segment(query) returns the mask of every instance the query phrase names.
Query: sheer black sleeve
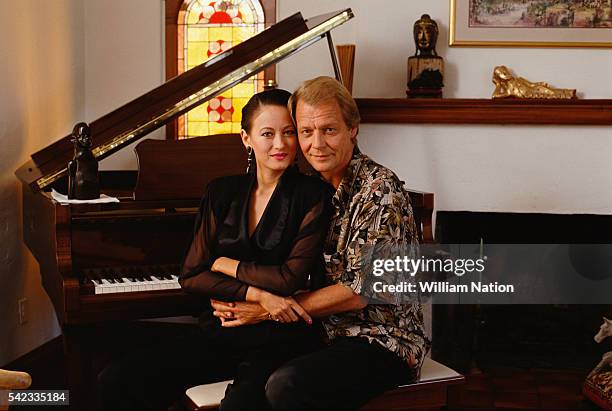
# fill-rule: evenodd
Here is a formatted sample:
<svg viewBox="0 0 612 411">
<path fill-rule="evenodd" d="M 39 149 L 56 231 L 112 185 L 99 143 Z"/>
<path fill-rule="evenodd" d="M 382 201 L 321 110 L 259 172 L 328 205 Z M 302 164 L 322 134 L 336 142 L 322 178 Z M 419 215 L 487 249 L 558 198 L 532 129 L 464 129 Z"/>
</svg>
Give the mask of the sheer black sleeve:
<svg viewBox="0 0 612 411">
<path fill-rule="evenodd" d="M 181 275 L 179 281 L 182 288 L 189 293 L 199 294 L 225 301 L 245 301 L 248 285 L 234 278 L 221 273 L 211 271 L 210 269 L 216 257 L 212 253 L 216 239 L 216 223 L 214 214 L 211 204 L 211 196 L 210 189 L 207 189 L 201 203 L 195 226 L 194 236 L 183 263 Z"/>
<path fill-rule="evenodd" d="M 307 288 L 308 277 L 320 274 L 323 252 L 323 242 L 328 229 L 331 216 L 331 190 L 320 190 L 315 196 L 314 203 L 306 212 L 300 224 L 298 234 L 294 239 L 291 250 L 285 261 L 280 265 L 262 265 L 255 262 L 249 262 L 241 261 L 237 269 L 236 277 L 242 282 L 271 292 L 278 295 L 287 296 L 293 295 L 296 291 Z"/>
</svg>

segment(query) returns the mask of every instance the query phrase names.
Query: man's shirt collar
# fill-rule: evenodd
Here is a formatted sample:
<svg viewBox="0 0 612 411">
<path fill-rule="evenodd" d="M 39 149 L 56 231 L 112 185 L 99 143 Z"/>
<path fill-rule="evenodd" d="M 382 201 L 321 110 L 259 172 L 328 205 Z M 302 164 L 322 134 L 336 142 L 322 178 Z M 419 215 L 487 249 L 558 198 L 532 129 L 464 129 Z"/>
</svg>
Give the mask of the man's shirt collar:
<svg viewBox="0 0 612 411">
<path fill-rule="evenodd" d="M 345 175 L 338 187 L 332 199 L 333 205 L 338 209 L 349 204 L 351 199 L 353 196 L 355 181 L 358 175 L 363 162 L 364 156 L 359 149 L 357 145 L 355 145 L 353 151 L 351 159 Z"/>
</svg>

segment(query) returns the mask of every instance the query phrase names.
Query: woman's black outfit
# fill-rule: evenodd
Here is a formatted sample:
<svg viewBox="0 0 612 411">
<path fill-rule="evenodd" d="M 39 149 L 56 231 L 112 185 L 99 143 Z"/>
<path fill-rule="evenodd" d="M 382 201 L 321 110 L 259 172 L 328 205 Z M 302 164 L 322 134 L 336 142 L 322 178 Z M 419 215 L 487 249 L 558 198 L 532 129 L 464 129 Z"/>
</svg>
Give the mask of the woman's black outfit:
<svg viewBox="0 0 612 411">
<path fill-rule="evenodd" d="M 255 175 L 242 175 L 219 178 L 210 183 L 202 200 L 196 223 L 194 238 L 185 258 L 180 283 L 187 292 L 227 301 L 244 301 L 248 286 L 252 285 L 279 295 L 288 296 L 317 284 L 322 272 L 322 248 L 330 217 L 333 188 L 321 180 L 288 169 L 282 175 L 254 232 L 248 236 L 249 201 L 256 179 Z M 201 315 L 201 327 L 171 343 L 174 347 L 163 344 L 168 355 L 159 346 L 136 353 L 108 367 L 99 376 L 100 394 L 105 410 L 162 410 L 182 395 L 186 387 L 234 378 L 220 409 L 259 409 L 266 406 L 264 387 L 269 375 L 288 360 L 317 348 L 320 344 L 318 328 L 303 321 L 287 324 L 265 321 L 257 324 L 232 328 L 220 327 L 220 322 L 209 309 Z M 239 260 L 236 278 L 210 270 L 215 259 L 222 256 Z"/>
</svg>

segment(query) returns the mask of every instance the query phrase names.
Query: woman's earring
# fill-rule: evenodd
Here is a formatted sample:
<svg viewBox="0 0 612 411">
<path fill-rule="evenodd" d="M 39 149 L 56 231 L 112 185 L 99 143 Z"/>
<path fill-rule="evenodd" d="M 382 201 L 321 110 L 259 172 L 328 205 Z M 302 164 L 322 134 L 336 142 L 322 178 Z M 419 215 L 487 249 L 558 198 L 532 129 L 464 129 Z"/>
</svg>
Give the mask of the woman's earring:
<svg viewBox="0 0 612 411">
<path fill-rule="evenodd" d="M 251 146 L 247 146 L 247 165 L 246 174 L 250 174 L 253 170 L 253 165 L 254 157 L 253 150 Z"/>
</svg>

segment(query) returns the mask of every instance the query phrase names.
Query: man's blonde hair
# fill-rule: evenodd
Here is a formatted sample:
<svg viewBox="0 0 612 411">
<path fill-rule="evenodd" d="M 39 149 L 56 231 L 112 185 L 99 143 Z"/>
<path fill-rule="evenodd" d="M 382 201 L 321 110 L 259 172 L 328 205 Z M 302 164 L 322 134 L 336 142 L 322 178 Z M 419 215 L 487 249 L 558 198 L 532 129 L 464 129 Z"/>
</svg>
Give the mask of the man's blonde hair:
<svg viewBox="0 0 612 411">
<path fill-rule="evenodd" d="M 347 89 L 339 82 L 335 79 L 327 76 L 320 76 L 302 83 L 294 92 L 289 100 L 288 105 L 292 118 L 296 121 L 295 115 L 297 104 L 300 101 L 312 106 L 316 105 L 331 99 L 336 101 L 341 110 L 342 115 L 345 123 L 349 129 L 358 128 L 360 121 L 360 115 L 355 101 Z"/>
</svg>

